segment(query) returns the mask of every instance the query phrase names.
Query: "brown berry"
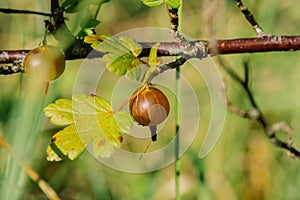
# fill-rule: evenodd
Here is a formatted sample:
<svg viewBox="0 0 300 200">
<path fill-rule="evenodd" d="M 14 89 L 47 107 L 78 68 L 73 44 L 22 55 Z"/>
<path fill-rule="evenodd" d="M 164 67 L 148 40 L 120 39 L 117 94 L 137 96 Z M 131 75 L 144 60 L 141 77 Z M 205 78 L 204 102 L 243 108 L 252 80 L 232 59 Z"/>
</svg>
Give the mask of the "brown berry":
<svg viewBox="0 0 300 200">
<path fill-rule="evenodd" d="M 162 91 L 149 84 L 150 85 L 143 86 L 136 91 L 132 96 L 132 98 L 130 102 L 130 110 L 131 114 L 135 120 L 135 121 L 144 126 L 155 126 L 163 122 L 167 117 L 169 113 L 170 105 L 169 107 L 169 102 L 167 98 Z"/>
</svg>

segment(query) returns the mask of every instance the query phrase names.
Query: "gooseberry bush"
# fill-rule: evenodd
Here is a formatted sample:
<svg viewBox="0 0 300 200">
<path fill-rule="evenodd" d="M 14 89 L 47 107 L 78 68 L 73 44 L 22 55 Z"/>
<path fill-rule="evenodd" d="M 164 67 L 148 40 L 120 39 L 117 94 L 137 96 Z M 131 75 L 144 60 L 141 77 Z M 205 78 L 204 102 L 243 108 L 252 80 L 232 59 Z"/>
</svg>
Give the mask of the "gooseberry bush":
<svg viewBox="0 0 300 200">
<path fill-rule="evenodd" d="M 180 158 L 191 144 L 193 139 L 189 134 L 180 132 L 183 122 L 196 120 L 194 116 L 187 119 L 184 114 L 188 108 L 182 107 L 180 98 L 191 98 L 181 94 L 180 86 L 182 73 L 180 69 L 187 68 L 192 62 L 202 62 L 210 57 L 215 57 L 214 62 L 222 70 L 221 74 L 225 80 L 222 84 L 214 87 L 219 93 L 210 94 L 212 98 L 218 97 L 222 106 L 232 113 L 257 123 L 265 134 L 266 144 L 271 143 L 276 147 L 287 151 L 290 157 L 300 159 L 300 154 L 291 137 L 285 137 L 293 132 L 289 122 L 273 122 L 273 118 L 264 113 L 252 87 L 251 61 L 245 59 L 239 63 L 242 69 L 236 69 L 225 59 L 219 55 L 230 54 L 254 53 L 272 51 L 295 51 L 300 49 L 300 36 L 278 36 L 265 32 L 257 22 L 253 15 L 243 4 L 240 0 L 235 1 L 236 5 L 255 31 L 257 37 L 225 40 L 216 40 L 216 34 L 213 29 L 212 15 L 218 12 L 216 2 L 206 1 L 202 4 L 208 8 L 203 9 L 207 16 L 207 23 L 198 28 L 208 29 L 209 40 L 192 40 L 181 32 L 182 11 L 186 2 L 182 0 L 141 0 L 142 7 L 148 10 L 166 7 L 164 20 L 169 22 L 171 28 L 167 30 L 169 34 L 170 41 L 138 41 L 133 36 L 104 34 L 96 29 L 101 23 L 97 17 L 106 5 L 113 3 L 108 0 L 65 0 L 61 2 L 57 0 L 51 0 L 51 14 L 9 9 L 1 9 L 2 12 L 12 12 L 47 15 L 47 19 L 43 21 L 45 28 L 45 34 L 40 45 L 31 50 L 4 50 L 0 52 L 0 74 L 8 75 L 22 72 L 32 91 L 28 93 L 33 99 L 37 96 L 45 98 L 57 80 L 67 72 L 66 62 L 77 59 L 94 60 L 101 59 L 95 67 L 104 68 L 120 80 L 125 79 L 136 86 L 119 106 L 112 105 L 111 100 L 94 90 L 90 93 L 80 93 L 74 92 L 71 97 L 57 98 L 50 102 L 44 103 L 45 99 L 40 101 L 38 105 L 42 107 L 43 114 L 57 130 L 51 136 L 48 146 L 44 148 L 47 161 L 65 161 L 79 159 L 86 148 L 96 159 L 109 166 L 118 170 L 115 163 L 121 163 L 125 166 L 134 165 L 141 165 L 135 171 L 125 167 L 123 171 L 139 173 L 155 171 L 164 167 L 174 161 L 175 165 L 174 181 L 175 193 L 173 198 L 180 199 L 182 196 L 180 190 L 180 176 L 184 169 L 180 167 Z M 197 167 L 201 187 L 205 194 L 195 195 L 191 198 L 212 197 L 219 193 L 205 180 L 206 174 L 200 158 L 204 159 L 214 146 L 219 138 L 221 131 L 215 130 L 216 134 L 212 135 L 207 134 L 200 151 L 199 155 L 192 155 L 193 164 Z M 24 158 L 18 155 L 1 135 L 0 145 L 11 153 L 32 180 L 37 183 L 48 199 L 60 199 L 59 195 L 28 165 L 24 162 Z M 129 137 L 134 137 L 132 131 L 146 132 L 146 139 L 149 143 L 138 152 L 132 152 L 133 156 L 121 159 L 124 150 L 123 145 Z M 170 126 L 174 125 L 173 138 L 169 141 L 175 141 L 170 153 L 161 151 L 161 157 L 154 154 L 161 150 L 150 151 L 150 146 L 156 144 L 163 136 L 163 126 Z M 258 184 L 254 184 L 257 172 L 249 166 L 249 176 L 246 180 L 245 187 L 252 184 L 257 187 L 251 189 L 254 193 L 263 190 L 257 196 L 248 193 L 242 188 L 237 189 L 237 195 L 250 199 L 264 198 L 268 194 L 268 189 Z M 176 77 L 176 89 L 172 90 L 166 86 L 155 81 L 169 71 L 175 71 Z M 249 147 L 243 162 L 252 166 L 257 162 L 251 148 L 256 142 L 250 143 L 244 141 L 242 145 Z M 77 27 L 72 30 L 68 27 L 68 19 L 75 15 L 77 21 Z M 231 95 L 232 85 L 242 91 L 242 97 L 237 95 Z M 190 104 L 194 112 L 198 112 L 198 108 Z M 261 165 L 266 161 L 257 158 Z M 4 192 L 4 198 L 9 197 L 8 192 Z M 188 140 L 189 144 L 182 140 L 185 136 Z M 232 183 L 239 178 L 233 177 Z M 223 127 L 223 120 L 218 121 Z M 204 78 L 208 86 L 209 80 Z M 151 195 L 144 198 L 149 200 Z M 54 40 L 57 45 L 51 44 Z M 43 118 L 37 115 L 36 119 Z M 211 114 L 212 121 L 215 116 Z M 85 77 L 87 82 L 90 77 Z M 247 135 L 241 131 L 241 135 Z M 159 162 L 165 162 L 162 166 Z"/>
</svg>

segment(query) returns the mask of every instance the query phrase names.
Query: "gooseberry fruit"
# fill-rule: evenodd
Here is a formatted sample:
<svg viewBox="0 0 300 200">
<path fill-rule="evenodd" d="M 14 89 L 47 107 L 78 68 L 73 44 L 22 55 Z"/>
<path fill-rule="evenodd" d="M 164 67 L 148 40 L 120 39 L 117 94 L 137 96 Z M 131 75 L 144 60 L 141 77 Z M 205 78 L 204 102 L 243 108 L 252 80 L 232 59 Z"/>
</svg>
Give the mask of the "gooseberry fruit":
<svg viewBox="0 0 300 200">
<path fill-rule="evenodd" d="M 63 54 L 57 47 L 49 45 L 44 45 L 39 47 L 38 47 L 30 51 L 26 56 L 23 63 L 24 69 L 25 74 L 26 74 L 35 79 L 46 83 L 57 78 L 64 72 L 65 68 L 65 58 Z"/>
<path fill-rule="evenodd" d="M 149 84 L 145 86 L 143 86 L 136 91 L 132 96 L 130 103 L 130 111 L 135 121 L 144 126 L 155 126 L 163 122 L 167 117 L 169 113 L 170 105 L 169 107 L 169 102 L 167 98 L 162 91 Z"/>
</svg>

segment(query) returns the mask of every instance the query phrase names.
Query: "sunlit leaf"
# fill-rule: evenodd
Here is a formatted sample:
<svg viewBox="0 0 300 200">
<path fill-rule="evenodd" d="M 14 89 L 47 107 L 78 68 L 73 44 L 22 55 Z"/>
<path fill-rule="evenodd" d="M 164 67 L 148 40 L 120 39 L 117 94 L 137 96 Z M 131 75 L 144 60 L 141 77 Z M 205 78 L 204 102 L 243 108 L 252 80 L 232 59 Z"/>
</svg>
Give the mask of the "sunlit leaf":
<svg viewBox="0 0 300 200">
<path fill-rule="evenodd" d="M 138 57 L 142 50 L 141 45 L 137 43 L 134 39 L 128 37 L 124 37 L 117 38 L 112 36 L 108 36 L 102 35 L 104 36 L 93 37 L 89 37 L 85 39 L 85 41 L 92 44 L 93 48 L 103 52 L 108 52 L 108 54 L 104 55 L 102 59 L 106 62 L 106 66 L 109 71 L 114 72 L 119 76 L 122 76 L 126 74 L 129 79 L 139 80 L 141 75 L 141 68 L 139 67 L 140 61 Z M 133 68 L 135 70 L 130 72 Z M 96 44 L 100 44 L 97 47 Z"/>
<path fill-rule="evenodd" d="M 86 144 L 84 144 L 82 139 L 82 137 L 81 139 L 77 133 L 77 131 L 75 125 L 73 124 L 56 133 L 52 138 L 52 140 L 62 153 L 66 156 L 71 160 L 73 160 L 79 156 L 82 152 L 84 149 Z M 47 159 L 49 157 L 48 153 L 47 155 Z M 86 143 L 89 141 L 84 141 Z M 49 147 L 51 148 L 50 144 L 49 146 Z"/>
<path fill-rule="evenodd" d="M 176 9 L 180 7 L 180 4 L 181 6 L 180 0 L 142 0 L 142 1 L 146 6 L 153 7 L 157 6 L 165 2 L 167 6 L 172 7 L 170 8 L 174 8 Z"/>
<path fill-rule="evenodd" d="M 133 54 L 136 57 L 141 53 L 142 49 L 141 45 L 138 43 L 133 39 L 129 37 L 126 37 L 123 36 L 119 37 L 119 39 L 124 47 L 128 48 Z"/>
<path fill-rule="evenodd" d="M 51 147 L 50 145 L 49 145 L 46 150 L 46 159 L 49 161 L 61 161 L 62 159 Z"/>
<path fill-rule="evenodd" d="M 98 37 L 103 40 L 103 42 L 99 44 L 100 45 L 96 47 L 96 49 L 103 52 L 116 53 L 121 54 L 128 53 L 129 49 L 124 46 L 120 41 L 119 39 L 113 36 L 103 35 Z"/>
<path fill-rule="evenodd" d="M 157 6 L 163 3 L 165 1 L 163 0 L 142 0 L 142 1 L 146 6 L 153 7 Z"/>
<path fill-rule="evenodd" d="M 122 141 L 122 133 L 128 133 L 133 123 L 127 119 L 130 119 L 129 114 L 126 115 L 124 112 L 113 112 L 113 111 L 109 103 L 103 98 L 93 95 L 78 94 L 72 97 L 72 101 L 67 99 L 58 99 L 54 104 L 49 104 L 45 109 L 45 115 L 50 118 L 50 122 L 61 125 L 70 125 L 53 135 L 52 141 L 56 146 L 49 145 L 46 151 L 48 161 L 58 161 L 62 159 L 60 153 L 72 160 L 76 159 L 88 145 L 92 145 L 93 154 L 98 157 L 109 157 L 114 152 L 114 148 L 120 146 Z M 58 147 L 57 151 L 54 147 Z"/>
<path fill-rule="evenodd" d="M 146 72 L 144 76 L 144 80 L 142 81 L 147 81 L 151 73 L 156 71 L 157 69 L 157 65 L 161 64 L 159 63 L 161 62 L 157 61 L 157 51 L 160 44 L 161 43 L 157 43 L 153 45 L 150 51 L 149 60 L 149 67 Z"/>
<path fill-rule="evenodd" d="M 111 53 L 113 54 L 107 54 L 103 56 L 103 60 L 106 62 L 106 66 L 109 71 L 111 72 L 115 72 L 118 76 L 122 76 L 126 74 L 127 72 L 127 68 L 131 67 L 131 63 L 134 57 L 130 54 L 126 54 L 120 55 L 122 54 Z"/>
<path fill-rule="evenodd" d="M 85 37 L 84 40 L 85 43 L 92 44 L 90 45 L 94 48 L 98 46 L 103 40 L 102 37 L 101 37 L 94 35 L 89 35 Z"/>
<path fill-rule="evenodd" d="M 176 9 L 180 7 L 181 3 L 180 4 L 180 0 L 166 0 L 166 4 L 172 8 Z"/>
<path fill-rule="evenodd" d="M 56 100 L 55 103 L 49 104 L 44 110 L 45 116 L 50 118 L 50 122 L 53 124 L 58 125 L 68 125 L 72 123 L 73 123 L 73 118 L 72 101 L 67 99 L 58 99 L 60 100 Z"/>
</svg>

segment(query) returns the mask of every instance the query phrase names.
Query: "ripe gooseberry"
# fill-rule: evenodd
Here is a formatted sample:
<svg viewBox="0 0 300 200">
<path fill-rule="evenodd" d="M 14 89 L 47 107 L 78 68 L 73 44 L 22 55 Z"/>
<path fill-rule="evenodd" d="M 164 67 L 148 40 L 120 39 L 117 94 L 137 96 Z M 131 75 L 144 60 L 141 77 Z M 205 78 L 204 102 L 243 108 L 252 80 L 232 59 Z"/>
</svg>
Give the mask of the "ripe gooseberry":
<svg viewBox="0 0 300 200">
<path fill-rule="evenodd" d="M 65 68 L 65 58 L 63 54 L 57 47 L 49 45 L 45 45 L 38 47 L 30 51 L 26 56 L 23 63 L 25 73 L 36 80 L 43 82 L 48 82 L 57 78 L 64 72 Z"/>
<path fill-rule="evenodd" d="M 168 99 L 167 98 L 162 91 L 149 84 L 145 85 L 147 86 L 143 86 L 136 91 L 132 96 L 132 98 L 130 102 L 130 111 L 135 121 L 144 126 L 155 126 L 163 122 L 167 117 L 169 113 L 170 108 Z"/>
</svg>

